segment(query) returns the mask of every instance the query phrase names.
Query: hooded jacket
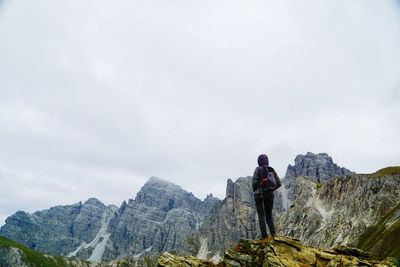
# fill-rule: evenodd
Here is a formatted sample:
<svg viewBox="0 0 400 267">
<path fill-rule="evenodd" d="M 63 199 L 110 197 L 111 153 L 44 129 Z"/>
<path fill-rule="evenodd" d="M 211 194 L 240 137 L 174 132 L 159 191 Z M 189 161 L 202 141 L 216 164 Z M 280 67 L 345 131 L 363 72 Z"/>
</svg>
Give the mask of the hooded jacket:
<svg viewBox="0 0 400 267">
<path fill-rule="evenodd" d="M 265 168 L 274 175 L 276 183 L 276 187 L 272 189 L 273 192 L 281 186 L 281 182 L 276 172 L 273 168 L 269 166 L 269 160 L 267 156 L 268 155 L 263 154 L 258 157 L 258 164 L 259 166 L 255 169 L 252 180 L 252 187 L 254 194 L 262 194 L 263 190 L 261 186 L 261 182 L 264 171 L 264 167 Z"/>
</svg>

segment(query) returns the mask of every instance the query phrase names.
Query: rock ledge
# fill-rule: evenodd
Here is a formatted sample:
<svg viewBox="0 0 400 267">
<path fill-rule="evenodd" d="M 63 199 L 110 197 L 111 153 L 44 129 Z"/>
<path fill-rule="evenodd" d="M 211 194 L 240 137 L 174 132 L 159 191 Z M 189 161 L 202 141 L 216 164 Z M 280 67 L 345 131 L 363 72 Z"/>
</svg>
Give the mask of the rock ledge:
<svg viewBox="0 0 400 267">
<path fill-rule="evenodd" d="M 379 259 L 360 250 L 356 249 L 342 247 L 335 249 L 324 249 L 316 248 L 304 245 L 298 240 L 283 236 L 278 236 L 273 241 L 265 240 L 248 240 L 242 239 L 236 246 L 225 253 L 224 258 L 220 263 L 214 264 L 211 262 L 199 260 L 193 257 L 182 257 L 173 255 L 169 253 L 165 253 L 159 258 L 158 263 L 159 267 L 175 266 L 180 267 L 210 267 L 214 266 L 223 267 L 240 267 L 289 266 L 287 267 L 324 266 L 372 266 L 377 267 L 396 266 L 393 259 Z"/>
</svg>

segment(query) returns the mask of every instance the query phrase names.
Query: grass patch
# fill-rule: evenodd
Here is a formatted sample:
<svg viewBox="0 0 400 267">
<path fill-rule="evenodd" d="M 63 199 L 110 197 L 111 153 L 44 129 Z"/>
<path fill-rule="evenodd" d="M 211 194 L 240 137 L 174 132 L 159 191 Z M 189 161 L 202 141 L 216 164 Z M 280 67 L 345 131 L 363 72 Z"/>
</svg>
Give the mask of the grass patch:
<svg viewBox="0 0 400 267">
<path fill-rule="evenodd" d="M 388 167 L 381 169 L 374 173 L 372 174 L 375 176 L 384 176 L 395 175 L 399 175 L 400 173 L 400 166 L 391 166 L 393 167 Z"/>
<path fill-rule="evenodd" d="M 386 228 L 386 224 L 396 211 L 400 210 L 400 204 L 399 204 L 391 210 L 375 225 L 367 228 L 365 232 L 360 236 L 359 240 L 358 247 L 362 249 L 384 257 L 390 256 L 395 258 L 400 259 L 400 220 L 395 221 L 393 224 Z"/>
</svg>

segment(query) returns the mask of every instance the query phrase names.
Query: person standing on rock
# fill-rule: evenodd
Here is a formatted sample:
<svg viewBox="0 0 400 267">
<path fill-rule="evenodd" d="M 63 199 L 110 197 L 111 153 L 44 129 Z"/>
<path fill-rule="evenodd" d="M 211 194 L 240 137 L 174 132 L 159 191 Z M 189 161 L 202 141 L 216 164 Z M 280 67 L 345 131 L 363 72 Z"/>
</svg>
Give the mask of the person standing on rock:
<svg viewBox="0 0 400 267">
<path fill-rule="evenodd" d="M 268 237 L 266 227 L 266 223 L 270 231 L 272 237 L 276 236 L 276 232 L 272 216 L 272 212 L 274 200 L 274 191 L 281 186 L 281 182 L 276 172 L 269 164 L 269 160 L 267 155 L 263 154 L 258 157 L 258 167 L 256 167 L 252 180 L 252 185 L 260 227 L 261 234 L 261 238 L 263 239 Z"/>
</svg>

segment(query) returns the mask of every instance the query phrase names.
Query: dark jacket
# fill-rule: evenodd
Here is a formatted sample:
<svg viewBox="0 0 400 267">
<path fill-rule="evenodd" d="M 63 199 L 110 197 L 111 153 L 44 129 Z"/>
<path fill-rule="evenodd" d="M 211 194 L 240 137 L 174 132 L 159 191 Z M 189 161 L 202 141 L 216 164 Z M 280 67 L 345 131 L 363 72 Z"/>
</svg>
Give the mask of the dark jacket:
<svg viewBox="0 0 400 267">
<path fill-rule="evenodd" d="M 253 193 L 256 194 L 262 194 L 263 189 L 262 189 L 261 185 L 261 181 L 263 174 L 264 171 L 262 166 L 258 166 L 255 170 L 253 175 L 252 182 Z M 269 166 L 264 166 L 269 169 L 267 170 L 271 172 L 272 172 L 275 178 L 276 183 L 276 187 L 273 189 L 271 190 L 273 191 L 277 190 L 281 185 L 281 181 L 280 181 L 279 177 L 276 172 L 273 168 Z"/>
</svg>

